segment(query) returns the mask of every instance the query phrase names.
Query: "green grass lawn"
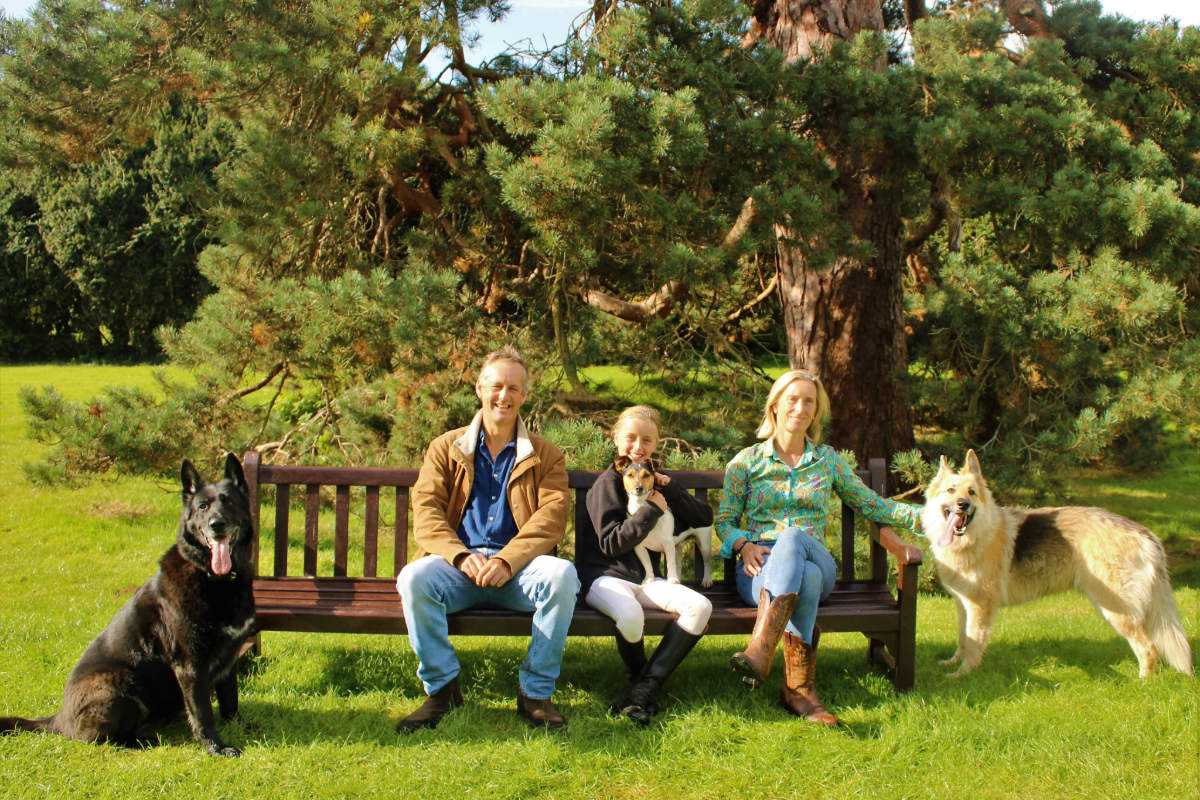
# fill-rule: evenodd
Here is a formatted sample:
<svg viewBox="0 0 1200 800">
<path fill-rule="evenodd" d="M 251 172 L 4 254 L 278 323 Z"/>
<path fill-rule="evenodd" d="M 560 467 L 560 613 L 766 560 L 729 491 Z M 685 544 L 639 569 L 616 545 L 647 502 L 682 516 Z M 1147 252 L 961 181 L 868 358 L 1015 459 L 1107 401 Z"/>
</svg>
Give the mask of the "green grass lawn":
<svg viewBox="0 0 1200 800">
<path fill-rule="evenodd" d="M 782 798 L 786 797 L 1193 798 L 1200 783 L 1200 683 L 1167 669 L 1141 682 L 1132 652 L 1079 595 L 1065 595 L 1001 612 L 994 640 L 979 671 L 956 681 L 937 662 L 955 649 L 953 602 L 941 595 L 920 596 L 915 691 L 900 697 L 866 661 L 865 640 L 858 634 L 829 634 L 822 639 L 817 686 L 827 705 L 847 722 L 844 730 L 823 730 L 791 718 L 774 703 L 778 676 L 757 693 L 744 692 L 726 664 L 741 638 L 707 637 L 667 686 L 663 715 L 646 731 L 605 715 L 605 702 L 621 688 L 620 663 L 609 640 L 570 639 L 556 700 L 572 724 L 568 736 L 547 735 L 529 729 L 515 713 L 516 676 L 526 642 L 506 638 L 458 640 L 468 703 L 435 730 L 403 738 L 392 732 L 396 720 L 421 702 L 413 655 L 404 637 L 266 634 L 264 655 L 242 679 L 242 710 L 257 730 L 222 724 L 221 735 L 245 752 L 240 760 L 213 759 L 199 750 L 182 720 L 160 729 L 162 745 L 137 752 L 34 734 L 0 736 L 0 797 L 475 797 Z M 19 463 L 37 457 L 40 447 L 25 438 L 16 396 L 20 384 L 54 382 L 68 397 L 86 398 L 109 382 L 150 384 L 150 367 L 0 367 L 0 716 L 53 714 L 72 665 L 174 539 L 179 499 L 175 483 L 142 479 L 99 480 L 79 489 L 43 488 L 26 484 Z M 1107 506 L 1157 530 L 1170 544 L 1177 601 L 1194 650 L 1200 643 L 1200 459 L 1176 457 L 1160 475 L 1137 479 L 1092 472 L 1071 481 L 1077 502 Z"/>
</svg>

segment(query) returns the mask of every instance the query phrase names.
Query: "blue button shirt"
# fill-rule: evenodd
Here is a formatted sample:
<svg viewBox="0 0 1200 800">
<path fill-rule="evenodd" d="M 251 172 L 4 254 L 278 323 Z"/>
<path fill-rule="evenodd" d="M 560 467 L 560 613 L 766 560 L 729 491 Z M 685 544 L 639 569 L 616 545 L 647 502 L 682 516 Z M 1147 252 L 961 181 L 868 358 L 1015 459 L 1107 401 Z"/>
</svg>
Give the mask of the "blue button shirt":
<svg viewBox="0 0 1200 800">
<path fill-rule="evenodd" d="M 499 549 L 508 543 L 517 533 L 518 529 L 507 499 L 506 488 L 515 462 L 516 448 L 515 439 L 507 444 L 493 461 L 485 440 L 486 433 L 481 426 L 474 459 L 474 472 L 472 492 L 457 531 L 458 538 L 470 549 L 486 548 Z"/>
</svg>

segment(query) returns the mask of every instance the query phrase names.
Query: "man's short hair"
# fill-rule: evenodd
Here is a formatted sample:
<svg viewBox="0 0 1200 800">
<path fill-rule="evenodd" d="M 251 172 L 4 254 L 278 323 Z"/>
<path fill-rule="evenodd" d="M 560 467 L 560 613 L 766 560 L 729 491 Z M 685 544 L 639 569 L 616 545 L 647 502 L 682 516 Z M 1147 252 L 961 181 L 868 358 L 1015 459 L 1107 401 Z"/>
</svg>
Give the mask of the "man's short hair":
<svg viewBox="0 0 1200 800">
<path fill-rule="evenodd" d="M 511 345 L 504 345 L 486 356 L 480 370 L 480 378 L 487 367 L 496 362 L 506 362 L 516 364 L 522 367 L 524 375 L 523 389 L 528 391 L 529 373 L 529 368 L 527 360 L 523 354 Z"/>
</svg>

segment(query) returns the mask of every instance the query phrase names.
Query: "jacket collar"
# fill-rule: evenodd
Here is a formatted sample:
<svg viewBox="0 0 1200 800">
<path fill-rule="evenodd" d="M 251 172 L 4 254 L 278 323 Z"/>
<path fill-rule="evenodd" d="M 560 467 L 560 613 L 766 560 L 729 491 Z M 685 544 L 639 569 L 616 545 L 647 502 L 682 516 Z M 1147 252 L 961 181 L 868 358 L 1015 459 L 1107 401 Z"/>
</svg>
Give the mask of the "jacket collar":
<svg viewBox="0 0 1200 800">
<path fill-rule="evenodd" d="M 482 426 L 482 410 L 480 410 L 462 435 L 452 443 L 469 462 L 473 462 L 475 451 L 480 438 Z M 516 457 L 513 466 L 534 455 L 534 450 L 529 433 L 522 419 L 518 416 L 516 436 Z"/>
</svg>

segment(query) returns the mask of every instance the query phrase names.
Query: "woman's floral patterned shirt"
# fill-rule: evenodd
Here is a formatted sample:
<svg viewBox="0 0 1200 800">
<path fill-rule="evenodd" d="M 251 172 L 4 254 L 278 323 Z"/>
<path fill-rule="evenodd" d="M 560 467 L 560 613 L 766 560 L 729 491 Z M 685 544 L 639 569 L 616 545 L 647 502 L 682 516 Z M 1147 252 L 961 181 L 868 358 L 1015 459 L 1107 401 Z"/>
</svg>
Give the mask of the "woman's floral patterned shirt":
<svg viewBox="0 0 1200 800">
<path fill-rule="evenodd" d="M 795 468 L 789 467 L 776 453 L 772 438 L 737 453 L 727 466 L 722 500 L 714 524 L 717 535 L 722 539 L 721 557 L 733 558 L 732 547 L 739 537 L 744 537 L 753 542 L 773 540 L 788 527 L 800 527 L 821 542 L 832 495 L 830 489 L 855 510 L 875 522 L 920 531 L 921 507 L 887 500 L 870 490 L 831 447 L 807 442 L 806 451 Z"/>
</svg>

